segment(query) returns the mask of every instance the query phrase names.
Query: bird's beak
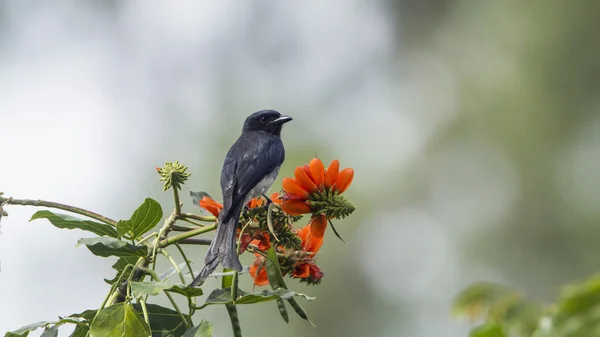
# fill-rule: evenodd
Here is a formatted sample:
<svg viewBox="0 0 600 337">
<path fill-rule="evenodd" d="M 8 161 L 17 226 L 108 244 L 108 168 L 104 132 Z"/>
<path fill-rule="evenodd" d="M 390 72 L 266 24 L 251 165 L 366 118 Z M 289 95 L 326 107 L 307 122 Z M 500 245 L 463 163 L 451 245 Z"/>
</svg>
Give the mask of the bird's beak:
<svg viewBox="0 0 600 337">
<path fill-rule="evenodd" d="M 293 120 L 292 117 L 285 115 L 281 115 L 280 117 L 270 122 L 272 123 L 269 124 L 277 125 L 281 125 L 290 121 Z"/>
</svg>

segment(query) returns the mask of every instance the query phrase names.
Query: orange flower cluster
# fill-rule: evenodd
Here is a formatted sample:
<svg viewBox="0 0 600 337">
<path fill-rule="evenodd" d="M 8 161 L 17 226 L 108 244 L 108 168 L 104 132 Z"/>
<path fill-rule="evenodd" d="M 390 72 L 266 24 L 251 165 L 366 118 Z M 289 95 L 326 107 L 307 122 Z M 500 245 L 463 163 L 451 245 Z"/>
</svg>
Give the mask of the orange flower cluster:
<svg viewBox="0 0 600 337">
<path fill-rule="evenodd" d="M 324 275 L 323 271 L 314 263 L 314 258 L 323 243 L 323 237 L 316 237 L 312 235 L 311 227 L 314 225 L 320 226 L 324 228 L 324 224 L 318 223 L 319 221 L 326 222 L 325 217 L 319 217 L 320 220 L 312 221 L 306 226 L 296 232 L 302 241 L 301 247 L 291 267 L 291 277 L 308 280 L 312 283 L 318 283 Z M 251 266 L 249 271 L 254 280 L 255 286 L 263 286 L 269 284 L 266 268 L 264 267 L 265 263 L 265 259 L 261 254 L 255 253 L 255 259 Z M 278 247 L 278 250 L 285 253 L 284 247 Z M 282 271 L 284 277 L 287 273 L 287 269 Z"/>
<path fill-rule="evenodd" d="M 297 250 L 286 252 L 286 248 L 282 246 L 275 247 L 277 252 L 285 255 L 285 261 L 281 263 L 283 275 L 288 273 L 294 278 L 298 278 L 311 284 L 318 283 L 324 275 L 323 271 L 315 264 L 315 257 L 323 243 L 325 231 L 330 217 L 336 217 L 321 212 L 318 202 L 323 200 L 323 196 L 335 194 L 336 196 L 346 191 L 353 180 L 354 171 L 351 167 L 339 171 L 339 160 L 333 160 L 326 170 L 320 159 L 314 157 L 308 165 L 298 166 L 294 172 L 294 178 L 287 177 L 283 179 L 282 186 L 285 193 L 281 198 L 278 193 L 273 193 L 269 198 L 275 203 L 280 205 L 283 211 L 289 215 L 297 216 L 305 214 L 313 214 L 308 224 L 294 233 L 301 239 L 301 247 Z M 266 232 L 257 231 L 251 235 L 245 232 L 240 240 L 242 253 L 251 242 L 261 251 L 265 251 L 271 247 L 270 235 Z M 260 286 L 269 284 L 265 263 L 265 257 L 261 254 L 255 252 L 255 259 L 250 268 L 250 273 L 254 280 L 254 284 Z M 199 203 L 199 205 L 218 218 L 223 205 L 210 198 L 205 196 Z M 247 205 L 249 209 L 263 206 L 265 201 L 263 198 L 254 198 Z"/>
<path fill-rule="evenodd" d="M 340 194 L 347 190 L 353 180 L 354 172 L 353 168 L 346 168 L 339 172 L 339 161 L 333 159 L 326 171 L 321 160 L 317 158 L 313 158 L 308 165 L 295 167 L 294 178 L 287 177 L 283 179 L 282 186 L 285 193 L 283 200 L 282 207 L 285 212 L 291 215 L 300 215 L 312 212 L 310 202 L 316 192 L 325 192 L 330 189 Z"/>
<path fill-rule="evenodd" d="M 299 215 L 312 212 L 311 203 L 316 193 L 324 193 L 331 191 L 341 194 L 348 189 L 353 179 L 354 171 L 352 168 L 346 168 L 339 172 L 339 161 L 334 159 L 326 170 L 321 160 L 317 158 L 313 158 L 308 165 L 300 166 L 296 167 L 294 174 L 295 178 L 291 178 L 287 177 L 283 179 L 282 186 L 285 193 L 283 197 L 282 208 L 285 212 L 291 215 Z M 323 238 L 327 224 L 324 214 L 313 214 L 311 222 L 318 220 L 315 224 L 311 226 L 313 236 Z"/>
</svg>

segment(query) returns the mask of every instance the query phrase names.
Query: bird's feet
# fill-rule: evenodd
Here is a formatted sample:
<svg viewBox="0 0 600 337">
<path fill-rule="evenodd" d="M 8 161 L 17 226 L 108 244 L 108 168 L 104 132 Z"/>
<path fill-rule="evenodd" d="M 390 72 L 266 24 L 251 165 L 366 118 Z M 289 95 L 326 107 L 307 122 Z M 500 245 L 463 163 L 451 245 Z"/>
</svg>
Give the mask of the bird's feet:
<svg viewBox="0 0 600 337">
<path fill-rule="evenodd" d="M 262 196 L 266 201 L 266 205 L 264 206 L 268 206 L 272 203 L 274 202 L 267 196 L 267 195 L 263 193 Z"/>
</svg>

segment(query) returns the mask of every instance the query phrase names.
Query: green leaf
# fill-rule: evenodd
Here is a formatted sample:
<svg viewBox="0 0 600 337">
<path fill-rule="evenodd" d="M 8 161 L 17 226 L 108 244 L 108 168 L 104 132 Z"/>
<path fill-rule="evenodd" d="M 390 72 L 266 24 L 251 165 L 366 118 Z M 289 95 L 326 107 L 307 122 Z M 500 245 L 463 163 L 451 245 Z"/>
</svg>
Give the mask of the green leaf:
<svg viewBox="0 0 600 337">
<path fill-rule="evenodd" d="M 158 305 L 150 304 L 146 304 L 148 314 L 151 328 L 152 336 L 154 337 L 181 336 L 187 329 L 187 323 L 183 321 L 176 311 Z M 141 305 L 137 303 L 132 306 L 140 313 L 142 312 Z M 186 320 L 188 316 L 184 314 Z"/>
<path fill-rule="evenodd" d="M 213 328 L 212 324 L 207 321 L 203 320 L 198 326 L 190 328 L 191 329 L 186 330 L 182 337 L 212 337 L 212 332 Z"/>
<path fill-rule="evenodd" d="M 51 322 L 45 321 L 40 321 L 42 322 L 33 323 L 22 327 L 16 330 L 10 332 L 6 332 L 5 337 L 27 336 L 30 332 L 39 328 L 44 327 L 49 324 L 51 324 Z"/>
<path fill-rule="evenodd" d="M 114 227 L 110 226 L 110 225 L 88 220 L 83 220 L 66 214 L 54 213 L 46 210 L 42 210 L 37 212 L 31 217 L 30 221 L 37 219 L 48 219 L 55 227 L 63 229 L 78 229 L 94 233 L 100 236 L 104 236 L 117 237 L 117 232 Z"/>
<path fill-rule="evenodd" d="M 77 325 L 75 329 L 72 334 L 68 336 L 71 337 L 86 337 L 88 334 L 89 330 L 89 326 L 85 325 Z"/>
<path fill-rule="evenodd" d="M 135 240 L 158 224 L 163 215 L 162 209 L 159 203 L 153 199 L 147 198 L 142 205 L 137 208 L 129 220 L 122 220 L 117 223 L 117 233 L 121 237 L 128 233 L 131 235 L 132 240 Z"/>
<path fill-rule="evenodd" d="M 70 337 L 86 337 L 89 331 L 89 324 L 94 318 L 96 314 L 97 310 L 86 310 L 85 312 L 70 315 L 69 317 L 78 318 L 82 319 L 88 322 L 87 324 L 83 325 L 84 324 L 78 325 L 76 326 L 74 331 L 71 333 Z"/>
<path fill-rule="evenodd" d="M 279 263 L 274 247 L 270 247 L 266 252 L 266 257 L 265 262 L 267 273 L 268 278 L 271 286 L 276 291 L 282 288 L 286 290 L 288 289 L 283 278 L 282 273 L 280 269 Z M 293 308 L 297 315 L 306 320 L 314 326 L 308 315 L 304 309 L 293 296 L 286 299 L 292 308 Z M 310 298 L 311 300 L 315 298 Z M 283 315 L 281 316 L 285 319 Z"/>
<path fill-rule="evenodd" d="M 190 285 L 179 285 L 171 283 L 165 282 L 158 282 L 149 281 L 145 282 L 131 282 L 131 289 L 133 297 L 137 298 L 141 296 L 148 295 L 157 295 L 163 291 L 169 291 L 177 293 L 183 295 L 187 297 L 193 297 L 202 295 L 203 293 L 201 288 L 193 287 L 188 286 Z"/>
<path fill-rule="evenodd" d="M 122 257 L 117 260 L 112 266 L 112 268 L 116 270 L 117 272 L 115 276 L 111 280 L 105 279 L 103 280 L 106 282 L 111 285 L 115 282 L 117 281 L 117 279 L 121 273 L 127 265 L 135 265 L 139 257 L 135 256 L 131 256 L 129 257 Z M 128 277 L 127 273 L 124 277 Z"/>
<path fill-rule="evenodd" d="M 45 330 L 41 335 L 40 337 L 57 337 L 58 335 L 58 325 L 53 325 L 55 326 L 45 329 Z"/>
<path fill-rule="evenodd" d="M 506 335 L 500 325 L 494 323 L 490 323 L 476 328 L 469 334 L 469 337 L 506 337 Z"/>
<path fill-rule="evenodd" d="M 148 325 L 137 311 L 133 307 L 130 303 L 120 303 L 108 307 L 99 312 L 97 316 L 92 323 L 90 329 L 90 337 L 125 337 L 148 336 L 150 333 L 150 329 Z"/>
<path fill-rule="evenodd" d="M 238 290 L 239 297 L 235 300 L 235 305 L 247 304 L 251 304 L 272 301 L 279 299 L 288 300 L 296 296 L 300 296 L 310 301 L 316 299 L 301 293 L 297 293 L 284 288 L 280 288 L 273 291 L 264 290 L 259 293 L 248 293 L 242 290 Z M 231 288 L 226 288 L 224 289 L 216 289 L 206 298 L 206 305 L 223 304 L 229 304 L 233 303 L 231 296 Z"/>
<path fill-rule="evenodd" d="M 122 257 L 138 257 L 147 255 L 148 251 L 148 246 L 136 246 L 115 238 L 103 237 L 97 237 L 95 238 L 83 238 L 78 241 L 77 246 L 84 244 L 95 255 L 103 257 L 113 256 Z"/>
</svg>

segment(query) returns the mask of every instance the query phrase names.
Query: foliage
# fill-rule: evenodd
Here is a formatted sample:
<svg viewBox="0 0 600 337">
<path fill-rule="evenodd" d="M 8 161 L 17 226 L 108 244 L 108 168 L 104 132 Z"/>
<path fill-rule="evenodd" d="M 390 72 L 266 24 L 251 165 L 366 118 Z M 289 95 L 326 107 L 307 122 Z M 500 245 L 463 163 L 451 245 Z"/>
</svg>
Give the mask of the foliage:
<svg viewBox="0 0 600 337">
<path fill-rule="evenodd" d="M 472 331 L 470 336 L 481 337 L 587 337 L 600 335 L 600 275 L 595 275 L 580 283 L 571 284 L 565 287 L 554 304 L 542 304 L 528 298 L 513 288 L 504 285 L 482 282 L 471 285 L 458 294 L 454 302 L 453 311 L 455 315 L 469 319 L 470 321 L 479 320 L 480 324 Z"/>
<path fill-rule="evenodd" d="M 96 236 L 78 240 L 77 246 L 84 245 L 95 256 L 119 258 L 112 266 L 116 271 L 116 276 L 104 280 L 112 287 L 100 307 L 63 317 L 57 320 L 34 323 L 6 333 L 6 337 L 27 336 L 32 330 L 43 329 L 43 337 L 57 336 L 59 326 L 66 324 L 74 325 L 71 337 L 100 336 L 164 336 L 211 337 L 213 328 L 209 321 L 201 320 L 197 325 L 194 320 L 200 310 L 210 305 L 225 305 L 231 319 L 234 336 L 242 336 L 236 305 L 275 302 L 284 321 L 290 322 L 285 302 L 302 318 L 310 322 L 307 314 L 296 298 L 312 301 L 313 297 L 290 290 L 282 279 L 286 273 L 310 283 L 316 276 L 319 282 L 324 275 L 317 266 L 315 257 L 322 243 L 327 221 L 349 215 L 355 207 L 340 194 L 349 186 L 353 176 L 351 168 L 341 172 L 343 188 L 334 189 L 335 180 L 325 183 L 325 172 L 321 163 L 321 172 L 313 170 L 313 174 L 322 176 L 318 188 L 330 192 L 321 194 L 317 191 L 319 207 L 311 207 L 312 215 L 309 224 L 300 229 L 294 227 L 302 218 L 301 214 L 284 212 L 280 195 L 274 192 L 269 202 L 261 198 L 251 200 L 246 211 L 241 215 L 238 233 L 238 253 L 248 251 L 261 258 L 261 269 L 250 273 L 257 285 L 270 285 L 272 290 L 249 292 L 238 288 L 238 272 L 226 270 L 222 273 L 222 287 L 211 291 L 188 285 L 195 272 L 180 243 L 209 245 L 211 240 L 191 238 L 214 231 L 218 224 L 218 213 L 223 206 L 204 192 L 191 192 L 193 204 L 203 208 L 204 214 L 183 213 L 178 192 L 190 175 L 186 166 L 176 161 L 157 169 L 165 190 L 172 189 L 175 204 L 173 212 L 163 220 L 163 209 L 157 201 L 147 198 L 133 213 L 129 219 L 117 221 L 84 209 L 48 201 L 6 198 L 0 192 L 0 217 L 9 215 L 4 209 L 9 205 L 35 206 L 59 209 L 66 213 L 41 210 L 32 215 L 31 220 L 46 219 L 57 228 L 83 230 Z M 156 260 L 163 257 L 173 266 L 169 269 L 157 274 Z M 171 309 L 151 303 L 154 296 L 166 296 L 171 304 Z M 171 246 L 177 247 L 183 262 L 179 263 L 165 249 Z M 182 310 L 172 296 L 181 296 L 187 300 L 187 310 Z M 329 169 L 330 178 L 338 175 L 339 162 Z M 206 294 L 203 305 L 197 305 L 197 299 Z M 156 231 L 151 232 L 161 221 L 165 221 Z M 257 282 L 264 273 L 265 283 Z M 170 279 L 175 275 L 179 276 L 176 283 Z M 85 216 L 88 220 L 73 215 Z"/>
</svg>

